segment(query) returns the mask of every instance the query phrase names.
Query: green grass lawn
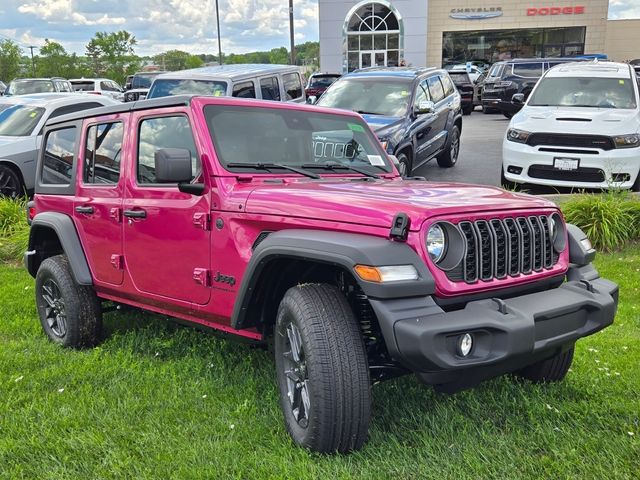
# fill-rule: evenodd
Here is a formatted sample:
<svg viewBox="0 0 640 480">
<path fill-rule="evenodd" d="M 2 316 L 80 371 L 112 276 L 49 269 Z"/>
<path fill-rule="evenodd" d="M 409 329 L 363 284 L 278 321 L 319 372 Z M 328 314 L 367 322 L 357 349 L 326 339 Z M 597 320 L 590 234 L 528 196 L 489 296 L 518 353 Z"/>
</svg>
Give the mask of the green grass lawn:
<svg viewBox="0 0 640 480">
<path fill-rule="evenodd" d="M 602 275 L 621 283 L 620 309 L 614 326 L 578 343 L 573 367 L 562 384 L 538 386 L 503 377 L 453 396 L 436 393 L 410 376 L 374 386 L 374 410 L 369 441 L 362 451 L 346 456 L 316 456 L 293 446 L 285 430 L 278 406 L 273 361 L 269 352 L 180 326 L 160 316 L 136 312 L 107 314 L 105 319 L 106 339 L 98 348 L 82 351 L 64 350 L 47 341 L 39 326 L 33 301 L 33 281 L 23 269 L 5 265 L 0 267 L 0 478 L 63 478 L 322 478 L 421 478 L 638 478 L 640 467 L 640 245 L 618 253 L 599 256 L 597 263 Z"/>
</svg>

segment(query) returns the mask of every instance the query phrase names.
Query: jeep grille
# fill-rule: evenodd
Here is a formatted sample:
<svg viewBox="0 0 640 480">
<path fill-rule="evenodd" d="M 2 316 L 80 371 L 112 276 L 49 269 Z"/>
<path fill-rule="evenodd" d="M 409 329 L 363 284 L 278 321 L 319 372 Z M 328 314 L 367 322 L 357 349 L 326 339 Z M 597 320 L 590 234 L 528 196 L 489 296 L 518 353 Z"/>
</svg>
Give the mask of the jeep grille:
<svg viewBox="0 0 640 480">
<path fill-rule="evenodd" d="M 548 216 L 539 215 L 510 218 L 459 222 L 457 226 L 466 244 L 466 251 L 461 265 L 446 273 L 451 281 L 471 283 L 529 274 L 552 268 L 560 258 L 553 248 Z"/>
</svg>

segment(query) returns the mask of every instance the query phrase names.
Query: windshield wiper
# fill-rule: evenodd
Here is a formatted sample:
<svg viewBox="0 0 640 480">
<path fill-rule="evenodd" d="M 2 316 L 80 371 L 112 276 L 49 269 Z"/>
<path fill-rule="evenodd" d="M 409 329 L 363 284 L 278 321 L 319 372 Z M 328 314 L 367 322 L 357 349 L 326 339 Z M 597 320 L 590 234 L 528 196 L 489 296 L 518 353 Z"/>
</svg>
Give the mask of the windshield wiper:
<svg viewBox="0 0 640 480">
<path fill-rule="evenodd" d="M 358 173 L 371 178 L 377 179 L 381 178 L 379 176 L 366 170 L 356 167 L 349 165 L 339 163 L 325 162 L 326 163 L 310 164 L 305 164 L 301 167 L 308 168 L 320 168 L 330 170 L 340 170 L 338 169 L 349 170 Z"/>
<path fill-rule="evenodd" d="M 376 112 L 370 112 L 361 110 L 357 110 L 356 112 L 362 115 L 377 115 L 382 116 L 383 114 Z"/>
<path fill-rule="evenodd" d="M 265 170 L 276 169 L 278 168 L 290 171 L 315 179 L 320 179 L 321 177 L 315 173 L 309 172 L 301 168 L 297 168 L 292 166 L 276 163 L 265 163 L 237 162 L 226 164 L 227 167 L 234 168 L 254 168 L 260 170 Z"/>
</svg>

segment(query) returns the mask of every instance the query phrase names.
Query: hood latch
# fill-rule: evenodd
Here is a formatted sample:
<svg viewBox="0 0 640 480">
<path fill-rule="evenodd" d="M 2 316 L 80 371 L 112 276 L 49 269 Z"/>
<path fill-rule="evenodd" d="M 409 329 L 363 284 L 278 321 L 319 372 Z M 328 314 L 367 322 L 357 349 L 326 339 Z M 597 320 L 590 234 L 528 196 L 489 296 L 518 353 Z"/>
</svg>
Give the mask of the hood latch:
<svg viewBox="0 0 640 480">
<path fill-rule="evenodd" d="M 393 221 L 392 226 L 390 230 L 390 238 L 397 241 L 405 241 L 407 240 L 410 224 L 410 219 L 406 213 L 400 212 L 395 215 Z"/>
</svg>

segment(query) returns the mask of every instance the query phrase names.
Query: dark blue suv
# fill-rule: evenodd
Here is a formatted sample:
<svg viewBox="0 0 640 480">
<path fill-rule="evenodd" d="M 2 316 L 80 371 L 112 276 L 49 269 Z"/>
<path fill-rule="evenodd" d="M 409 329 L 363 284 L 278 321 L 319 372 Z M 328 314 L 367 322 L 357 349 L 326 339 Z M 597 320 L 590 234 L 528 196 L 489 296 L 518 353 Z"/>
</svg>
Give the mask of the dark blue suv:
<svg viewBox="0 0 640 480">
<path fill-rule="evenodd" d="M 435 156 L 440 167 L 453 167 L 457 161 L 460 145 L 460 136 L 462 125 L 461 98 L 446 70 L 432 68 L 374 67 L 356 71 L 342 77 L 329 87 L 316 104 L 319 106 L 346 109 L 360 113 L 376 133 L 387 152 L 396 156 L 400 162 L 399 169 L 401 174 L 407 175 Z"/>
</svg>

